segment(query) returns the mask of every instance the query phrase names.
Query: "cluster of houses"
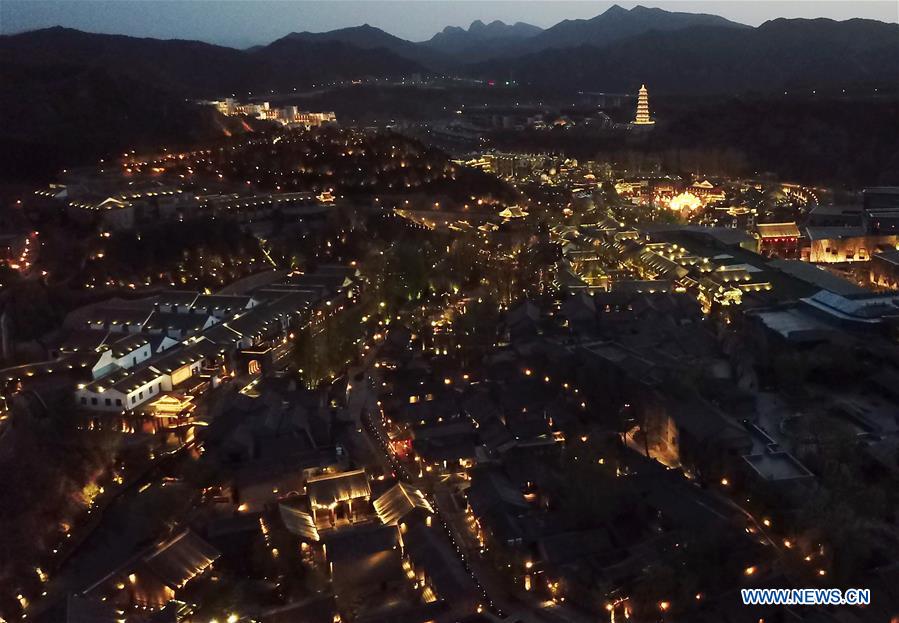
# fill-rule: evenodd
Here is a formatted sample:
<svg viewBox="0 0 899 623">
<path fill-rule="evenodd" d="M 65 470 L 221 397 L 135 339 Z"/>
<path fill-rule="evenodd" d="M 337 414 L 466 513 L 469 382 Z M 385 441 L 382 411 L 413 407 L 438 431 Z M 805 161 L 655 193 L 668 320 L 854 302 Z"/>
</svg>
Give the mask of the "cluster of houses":
<svg viewBox="0 0 899 623">
<path fill-rule="evenodd" d="M 562 617 L 568 604 L 596 610 L 596 586 L 625 586 L 677 538 L 678 531 L 693 528 L 728 532 L 734 558 L 744 565 L 756 564 L 762 556 L 757 545 L 741 530 L 732 530 L 734 515 L 699 492 L 678 472 L 670 471 L 659 459 L 679 460 L 676 448 L 669 458 L 656 446 L 648 457 L 633 448 L 638 441 L 614 430 L 602 412 L 627 396 L 636 410 L 636 396 L 648 388 L 617 379 L 593 361 L 602 343 L 597 340 L 574 344 L 563 337 L 575 331 L 563 326 L 564 319 L 586 321 L 577 306 L 563 305 L 551 318 L 528 300 L 508 310 L 497 329 L 501 345 L 465 369 L 421 347 L 420 337 L 394 328 L 379 352 L 377 364 L 381 374 L 380 411 L 373 428 L 383 431 L 383 444 L 395 461 L 396 469 L 413 479 L 453 493 L 461 508 L 452 521 L 474 551 L 502 563 L 500 571 L 541 604 L 547 599 Z M 652 295 L 609 296 L 594 305 L 594 322 L 609 334 L 626 333 L 639 324 L 681 326 L 680 320 L 702 318 L 697 305 L 686 296 L 663 293 Z M 609 522 L 588 515 L 571 500 L 571 477 L 565 462 L 587 458 L 592 438 L 607 451 L 592 462 L 610 478 L 628 479 L 624 486 L 633 487 L 639 503 L 619 504 L 609 499 L 607 512 L 616 516 Z M 707 345 L 675 341 L 660 328 L 656 350 L 671 349 L 668 359 L 705 357 Z M 696 432 L 726 427 L 711 415 L 696 414 Z M 638 372 L 619 357 L 609 367 Z M 590 488 L 612 486 L 591 480 Z"/>
<path fill-rule="evenodd" d="M 683 204 L 692 209 L 702 206 L 712 205 L 723 202 L 727 197 L 722 187 L 706 179 L 695 181 L 689 184 L 684 184 L 680 179 L 671 177 L 643 177 L 618 180 L 615 184 L 616 192 L 621 196 L 637 204 L 644 204 L 654 201 L 665 205 L 669 205 L 674 209 L 678 207 L 678 203 L 671 203 L 675 198 L 690 199 L 696 200 L 691 204 Z"/>
<path fill-rule="evenodd" d="M 104 231 L 127 231 L 146 223 L 173 222 L 206 217 L 222 218 L 244 223 L 271 218 L 276 213 L 288 216 L 310 218 L 326 214 L 334 202 L 334 196 L 328 191 L 317 194 L 310 192 L 283 192 L 265 193 L 229 188 L 200 188 L 147 177 L 123 176 L 116 170 L 75 169 L 62 174 L 60 182 L 34 192 L 37 198 L 65 205 L 68 215 L 77 221 L 95 223 Z"/>
<path fill-rule="evenodd" d="M 191 420 L 203 392 L 229 378 L 250 379 L 283 366 L 292 346 L 291 335 L 344 309 L 351 301 L 359 285 L 355 268 L 335 265 L 322 265 L 313 272 L 301 274 L 273 271 L 253 279 L 246 294 L 209 294 L 185 291 L 168 291 L 150 298 L 133 301 L 112 300 L 73 311 L 66 320 L 69 333 L 54 350 L 55 360 L 3 370 L 7 382 L 28 382 L 61 373 L 78 380 L 74 398 L 76 406 L 86 413 L 92 426 L 107 426 L 126 431 L 167 429 Z"/>
<path fill-rule="evenodd" d="M 312 112 L 301 110 L 297 105 L 289 105 L 281 107 L 272 107 L 269 102 L 253 103 L 241 103 L 232 98 L 226 98 L 222 100 L 210 102 L 221 114 L 230 116 L 237 115 L 247 116 L 258 119 L 275 121 L 290 127 L 318 127 L 324 125 L 335 124 L 337 120 L 335 113 L 331 111 L 321 112 Z"/>
<path fill-rule="evenodd" d="M 69 616 L 80 607 L 95 609 L 97 621 L 128 620 L 194 620 L 206 614 L 195 606 L 235 579 L 258 584 L 264 597 L 246 597 L 229 612 L 212 611 L 216 618 L 271 623 L 308 620 L 314 623 L 458 620 L 456 613 L 476 611 L 481 596 L 470 573 L 464 569 L 429 496 L 371 462 L 363 466 L 358 455 L 344 446 L 328 388 L 309 391 L 284 378 L 263 378 L 258 398 L 239 394 L 205 432 L 205 453 L 220 466 L 216 483 L 202 492 L 202 515 L 151 544 L 68 601 Z M 316 590 L 296 580 L 316 575 L 327 582 L 326 590 Z"/>
<path fill-rule="evenodd" d="M 637 204 L 653 203 L 675 210 L 697 211 L 701 208 L 708 212 L 704 222 L 736 229 L 730 235 L 736 236 L 743 232 L 749 235 L 743 246 L 767 257 L 804 261 L 816 264 L 871 264 L 873 272 L 878 267 L 881 272 L 862 279 L 873 284 L 890 284 L 891 280 L 880 278 L 889 262 L 882 262 L 897 248 L 899 227 L 899 190 L 893 187 L 877 187 L 865 189 L 858 202 L 849 204 L 817 203 L 817 199 L 809 196 L 807 190 L 784 185 L 781 190 L 807 204 L 808 208 L 797 214 L 776 213 L 761 219 L 758 208 L 749 203 L 730 201 L 722 187 L 705 180 L 686 185 L 676 178 L 652 177 L 621 180 L 614 184 L 619 195 Z M 750 182 L 745 188 L 761 190 L 763 185 Z"/>
<path fill-rule="evenodd" d="M 835 296 L 857 301 L 866 300 L 881 311 L 868 324 L 883 328 L 891 324 L 893 295 L 888 292 L 877 294 L 814 264 L 796 259 L 772 257 L 759 250 L 756 240 L 744 232 L 728 228 L 675 225 L 657 225 L 640 230 L 623 227 L 607 218 L 595 223 L 559 231 L 564 257 L 557 268 L 556 284 L 572 292 L 685 292 L 691 294 L 706 311 L 716 307 L 765 308 L 791 303 L 817 309 L 825 320 L 839 324 L 841 320 L 851 323 L 851 318 L 828 312 L 827 306 L 818 305 L 815 297 Z"/>
<path fill-rule="evenodd" d="M 851 265 L 876 264 L 881 256 L 893 253 L 899 244 L 899 223 L 896 206 L 884 206 L 868 201 L 867 204 L 849 205 L 821 205 L 813 207 L 801 222 L 760 223 L 755 226 L 754 234 L 758 241 L 758 251 L 767 256 L 791 259 L 799 259 L 815 264 Z M 874 194 L 887 189 L 871 189 L 865 191 L 869 199 Z M 878 280 L 872 277 L 870 281 L 876 284 Z"/>
<path fill-rule="evenodd" d="M 386 448 L 409 477 L 454 491 L 465 503 L 459 526 L 489 559 L 510 570 L 519 587 L 563 612 L 567 603 L 592 612 L 597 606 L 597 585 L 609 590 L 608 610 L 624 618 L 634 615 L 634 601 L 627 592 L 641 583 L 644 572 L 665 560 L 687 535 L 700 533 L 721 540 L 735 571 L 732 589 L 774 582 L 781 571 L 757 537 L 758 526 L 707 488 L 761 491 L 784 506 L 762 512 L 790 512 L 821 485 L 799 452 L 814 447 L 815 439 L 799 439 L 789 431 L 796 414 L 759 374 L 785 353 L 803 354 L 823 345 L 835 345 L 849 354 L 863 349 L 884 372 L 834 388 L 817 386 L 812 410 L 827 412 L 858 433 L 859 452 L 878 464 L 895 466 L 897 396 L 888 379 L 899 378 L 897 351 L 889 342 L 899 309 L 895 295 L 876 295 L 804 262 L 769 259 L 743 246 L 746 237 L 695 227 L 660 228 L 646 237 L 629 235 L 619 227 L 586 226 L 568 239 L 566 257 L 606 254 L 604 265 L 620 257 L 620 271 L 612 275 L 611 288 L 563 287 L 559 302 L 548 309 L 526 299 L 504 312 L 497 330 L 498 345 L 471 363 L 453 357 L 452 333 L 441 327 L 441 346 L 433 356 L 425 338 L 393 329 L 378 354 L 381 383 L 379 426 L 383 428 Z M 731 331 L 721 332 L 709 318 L 703 288 L 716 292 L 726 285 L 742 293 L 728 315 Z M 709 621 L 741 616 L 723 600 L 710 607 Z M 579 470 L 595 469 L 588 487 L 572 491 L 572 480 Z M 643 279 L 626 279 L 639 266 Z M 569 467 L 578 460 L 593 463 L 582 468 Z M 602 508 L 589 505 L 599 496 Z"/>
</svg>

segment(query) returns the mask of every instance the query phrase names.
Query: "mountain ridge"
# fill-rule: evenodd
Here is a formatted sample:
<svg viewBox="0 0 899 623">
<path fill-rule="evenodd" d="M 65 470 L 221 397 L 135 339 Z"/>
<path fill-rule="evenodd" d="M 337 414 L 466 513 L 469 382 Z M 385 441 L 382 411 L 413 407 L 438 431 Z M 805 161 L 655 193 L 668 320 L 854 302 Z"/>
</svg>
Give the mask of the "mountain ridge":
<svg viewBox="0 0 899 623">
<path fill-rule="evenodd" d="M 191 40 L 169 40 L 89 33 L 62 26 L 0 37 L 0 105 L 7 121 L 0 130 L 0 151 L 8 155 L 7 174 L 19 174 L 93 154 L 191 138 L 192 127 L 204 135 L 225 132 L 228 121 L 210 109 L 200 110 L 189 101 L 234 96 L 242 99 L 272 91 L 287 92 L 310 86 L 367 77 L 387 78 L 438 75 L 516 82 L 525 90 L 633 92 L 645 81 L 652 95 L 727 95 L 842 88 L 858 85 L 883 88 L 881 94 L 899 83 L 899 25 L 860 19 L 841 21 L 779 18 L 754 28 L 715 23 L 647 31 L 645 20 L 638 34 L 612 41 L 594 36 L 586 45 L 572 36 L 569 47 L 528 50 L 526 46 L 550 32 L 519 27 L 510 37 L 509 24 L 474 22 L 466 29 L 444 29 L 451 34 L 461 33 L 478 44 L 454 54 L 427 48 L 427 42 L 412 43 L 368 25 L 324 33 L 293 33 L 263 46 L 243 50 Z M 606 30 L 614 20 L 640 18 L 644 10 L 613 8 L 594 19 Z M 671 14 L 646 9 L 656 19 Z M 31 160 L 14 157 L 18 153 L 30 154 Z"/>
<path fill-rule="evenodd" d="M 899 25 L 864 21 L 835 22 L 831 20 L 816 23 L 800 20 L 791 26 L 783 22 L 767 22 L 757 28 L 731 30 L 712 26 L 696 26 L 686 29 L 665 32 L 651 31 L 601 48 L 587 45 L 561 49 L 551 49 L 511 59 L 497 59 L 469 66 L 467 72 L 477 77 L 517 81 L 543 87 L 584 89 L 589 88 L 634 92 L 645 81 L 654 93 L 687 94 L 737 94 L 743 92 L 774 92 L 802 88 L 846 87 L 855 84 L 899 84 Z M 566 66 L 566 72 L 557 71 L 560 66 Z"/>
<path fill-rule="evenodd" d="M 307 42 L 312 43 L 337 42 L 354 46 L 363 50 L 386 50 L 396 55 L 418 63 L 428 65 L 434 68 L 445 68 L 451 63 L 451 59 L 443 55 L 440 51 L 430 49 L 414 42 L 403 39 L 366 23 L 359 26 L 348 27 L 324 32 L 292 32 L 255 51 L 255 53 L 262 53 L 276 45 L 282 45 L 286 42 Z"/>
<path fill-rule="evenodd" d="M 678 30 L 698 25 L 711 25 L 730 28 L 741 29 L 752 28 L 711 14 L 674 12 L 638 5 L 628 10 L 616 4 L 605 11 L 589 19 L 563 20 L 548 28 L 532 32 L 527 36 L 484 39 L 471 34 L 471 26 L 468 31 L 458 28 L 439 33 L 421 45 L 451 54 L 466 62 L 479 62 L 497 58 L 510 58 L 539 52 L 550 49 L 578 47 L 585 44 L 599 47 L 653 30 Z"/>
<path fill-rule="evenodd" d="M 243 50 L 183 39 L 168 40 L 88 33 L 70 28 L 56 27 L 0 37 L 1 63 L 37 67 L 43 64 L 97 67 L 148 81 L 164 90 L 190 97 L 206 97 L 241 92 L 293 88 L 306 84 L 370 76 L 392 77 L 439 72 L 488 79 L 514 80 L 543 86 L 616 89 L 637 87 L 636 80 L 649 82 L 654 92 L 734 92 L 789 89 L 792 84 L 879 83 L 898 76 L 899 25 L 872 20 L 774 19 L 753 28 L 711 16 L 711 22 L 682 27 L 682 19 L 707 18 L 702 14 L 681 14 L 638 6 L 628 11 L 616 5 L 590 20 L 567 20 L 543 31 L 534 26 L 475 21 L 466 29 L 450 26 L 441 32 L 478 42 L 458 53 L 433 48 L 433 41 L 412 43 L 367 24 L 323 33 L 293 32 L 264 46 Z M 638 34 L 610 41 L 600 37 L 570 37 L 564 48 L 535 46 L 535 40 L 552 41 L 560 28 L 586 24 L 594 35 L 635 16 L 674 20 L 670 28 L 643 30 Z"/>
<path fill-rule="evenodd" d="M 575 47 L 579 45 L 593 45 L 598 47 L 654 30 L 658 31 L 681 30 L 692 26 L 705 25 L 741 29 L 752 28 L 713 14 L 668 11 L 658 8 L 649 8 L 638 5 L 629 10 L 623 8 L 616 4 L 597 16 L 587 19 L 565 20 L 545 30 L 529 42 L 530 47 L 529 52 L 562 47 Z"/>
</svg>

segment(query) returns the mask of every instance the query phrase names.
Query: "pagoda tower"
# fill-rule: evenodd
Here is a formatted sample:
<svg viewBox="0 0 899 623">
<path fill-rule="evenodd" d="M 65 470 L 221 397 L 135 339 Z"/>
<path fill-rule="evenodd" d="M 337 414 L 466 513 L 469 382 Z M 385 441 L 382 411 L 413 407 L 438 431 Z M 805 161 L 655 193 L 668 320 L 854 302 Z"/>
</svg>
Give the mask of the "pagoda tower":
<svg viewBox="0 0 899 623">
<path fill-rule="evenodd" d="M 636 116 L 634 124 L 644 126 L 653 125 L 654 121 L 650 117 L 648 98 L 648 92 L 644 83 L 641 87 L 638 94 Z"/>
</svg>

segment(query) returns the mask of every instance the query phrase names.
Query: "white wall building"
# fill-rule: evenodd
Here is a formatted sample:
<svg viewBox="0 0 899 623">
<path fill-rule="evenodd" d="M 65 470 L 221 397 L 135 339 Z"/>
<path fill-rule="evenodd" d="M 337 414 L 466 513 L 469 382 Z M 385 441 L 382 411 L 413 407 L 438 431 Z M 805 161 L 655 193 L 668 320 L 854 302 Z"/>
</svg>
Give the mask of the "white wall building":
<svg viewBox="0 0 899 623">
<path fill-rule="evenodd" d="M 108 375 L 117 370 L 133 368 L 149 359 L 153 353 L 152 346 L 149 339 L 141 335 L 136 335 L 123 338 L 104 347 L 97 361 L 92 368 L 92 375 L 95 380 Z"/>
</svg>

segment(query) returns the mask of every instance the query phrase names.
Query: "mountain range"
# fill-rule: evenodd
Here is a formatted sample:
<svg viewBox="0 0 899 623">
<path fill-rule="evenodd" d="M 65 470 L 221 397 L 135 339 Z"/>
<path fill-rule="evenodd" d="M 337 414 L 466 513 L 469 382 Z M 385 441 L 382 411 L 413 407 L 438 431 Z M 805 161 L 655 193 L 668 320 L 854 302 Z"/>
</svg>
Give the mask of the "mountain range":
<svg viewBox="0 0 899 623">
<path fill-rule="evenodd" d="M 749 28 L 718 16 L 666 11 L 661 9 L 638 6 L 629 11 L 616 5 L 592 19 L 565 20 L 545 30 L 521 23 L 509 26 L 497 21 L 485 27 L 481 22 L 474 22 L 468 30 L 447 28 L 423 45 L 453 54 L 470 63 L 496 58 L 508 58 L 530 54 L 552 49 L 571 48 L 586 45 L 599 48 L 649 31 L 664 32 L 705 25 L 726 28 Z"/>
<path fill-rule="evenodd" d="M 487 24 L 477 19 L 467 29 L 449 26 L 426 41 L 416 43 L 399 38 L 367 24 L 320 33 L 302 32 L 292 33 L 277 41 L 340 42 L 366 50 L 383 49 L 419 63 L 432 70 L 459 69 L 461 65 L 501 58 L 511 58 L 540 52 L 545 50 L 576 47 L 584 45 L 599 47 L 652 31 L 667 32 L 698 26 L 709 26 L 745 29 L 750 28 L 715 15 L 675 12 L 638 6 L 628 10 L 615 5 L 592 19 L 565 20 L 545 30 L 533 25 L 520 22 L 510 25 L 498 20 Z"/>
<path fill-rule="evenodd" d="M 590 20 L 566 20 L 544 30 L 528 24 L 474 21 L 469 28 L 448 27 L 424 42 L 410 42 L 367 24 L 320 33 L 293 32 L 267 45 L 241 50 L 194 41 L 149 39 L 87 33 L 59 27 L 0 37 L 0 68 L 31 68 L 40 73 L 75 73 L 91 67 L 126 76 L 186 97 L 195 97 L 296 88 L 314 83 L 369 76 L 392 77 L 434 73 L 508 80 L 556 88 L 631 91 L 645 81 L 655 93 L 706 93 L 773 92 L 801 85 L 826 87 L 859 84 L 899 84 L 899 25 L 858 19 L 840 22 L 824 19 L 777 19 L 753 28 L 712 15 L 675 12 L 638 6 L 628 10 L 614 6 Z"/>
<path fill-rule="evenodd" d="M 71 139 L 73 152 L 87 145 L 131 147 L 146 141 L 185 138 L 183 129 L 197 121 L 189 100 L 296 90 L 335 81 L 369 77 L 387 78 L 444 75 L 516 82 L 525 88 L 633 93 L 644 82 L 653 94 L 724 95 L 779 92 L 792 89 L 838 89 L 862 85 L 894 91 L 899 82 L 899 25 L 867 20 L 777 19 L 753 28 L 712 15 L 673 12 L 638 6 L 629 10 L 615 6 L 590 20 L 566 20 L 544 30 L 530 24 L 474 21 L 467 29 L 449 26 L 426 41 L 412 42 L 367 25 L 319 33 L 293 32 L 267 45 L 242 50 L 195 41 L 154 39 L 90 33 L 58 27 L 0 37 L 0 107 L 4 112 L 0 146 L 57 145 Z M 214 129 L 221 123 L 207 120 L 203 124 Z"/>
<path fill-rule="evenodd" d="M 241 50 L 194 41 L 148 39 L 87 33 L 59 27 L 0 37 L 0 71 L 17 70 L 18 79 L 27 83 L 31 68 L 45 84 L 48 75 L 71 76 L 87 69 L 108 71 L 187 98 L 297 88 L 316 83 L 369 76 L 392 77 L 434 73 L 514 81 L 543 87 L 611 91 L 632 91 L 645 81 L 655 93 L 707 93 L 774 92 L 800 86 L 821 87 L 899 83 L 899 25 L 867 20 L 777 19 L 753 28 L 713 15 L 674 12 L 639 6 L 629 10 L 614 6 L 590 20 L 566 20 L 544 30 L 526 23 L 474 22 L 468 28 L 448 27 L 425 42 L 410 42 L 367 24 L 325 32 L 294 32 L 264 46 Z"/>
<path fill-rule="evenodd" d="M 634 93 L 641 83 L 649 84 L 654 93 L 705 95 L 714 94 L 768 93 L 796 90 L 834 90 L 865 85 L 892 89 L 899 84 L 899 25 L 858 19 L 848 21 L 777 19 L 753 28 L 742 28 L 699 25 L 665 31 L 650 30 L 601 47 L 589 45 L 550 49 L 509 59 L 494 59 L 468 67 L 469 75 L 497 79 L 510 79 L 547 88 L 576 88 Z"/>
</svg>

